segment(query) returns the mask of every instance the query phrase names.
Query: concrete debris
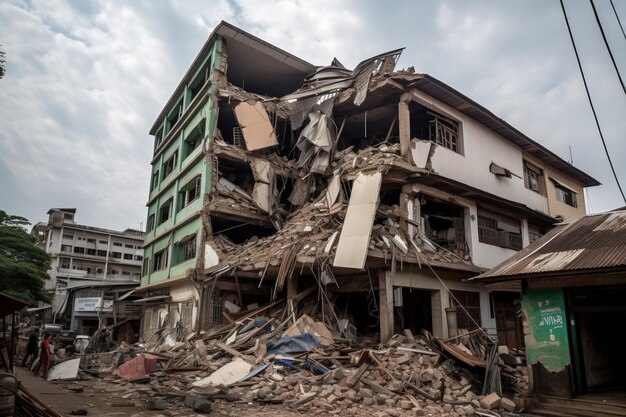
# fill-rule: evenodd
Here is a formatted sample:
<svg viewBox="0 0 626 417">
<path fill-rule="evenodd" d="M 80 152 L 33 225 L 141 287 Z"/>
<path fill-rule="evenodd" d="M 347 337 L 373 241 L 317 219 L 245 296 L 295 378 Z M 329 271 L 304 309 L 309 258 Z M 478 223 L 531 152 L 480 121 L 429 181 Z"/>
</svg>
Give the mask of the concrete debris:
<svg viewBox="0 0 626 417">
<path fill-rule="evenodd" d="M 208 413 L 229 403 L 281 404 L 302 412 L 326 413 L 334 409 L 356 416 L 365 407 L 373 407 L 374 413 L 395 410 L 391 415 L 405 416 L 425 415 L 470 416 L 488 410 L 514 411 L 516 407 L 511 399 L 494 394 L 479 396 L 485 372 L 464 357 L 458 358 L 441 347 L 458 344 L 477 345 L 481 343 L 481 336 L 467 334 L 456 344 L 438 339 L 426 332 L 418 336 L 407 330 L 392 337 L 387 345 L 371 345 L 370 341 L 349 340 L 333 336 L 323 323 L 304 314 L 288 327 L 293 318 L 279 319 L 290 309 L 281 301 L 255 310 L 234 322 L 214 329 L 209 333 L 194 334 L 172 346 L 151 346 L 152 353 L 138 351 L 139 347 L 123 345 L 110 354 L 87 354 L 82 364 L 102 361 L 98 380 L 91 376 L 93 384 L 83 383 L 87 391 L 96 390 L 123 397 L 129 401 L 142 402 L 151 410 L 172 410 L 188 407 L 199 413 Z M 302 353 L 267 354 L 282 338 L 314 334 L 325 339 L 326 343 L 310 346 Z M 504 385 L 510 398 L 527 389 L 526 367 L 513 368 L 501 363 Z M 141 362 L 147 358 L 157 358 L 151 373 L 146 374 L 143 383 L 123 378 L 128 376 L 119 370 L 134 361 Z M 235 335 L 230 346 L 224 343 Z M 118 372 L 104 372 L 107 367 Z"/>
<path fill-rule="evenodd" d="M 49 370 L 47 381 L 61 380 L 75 379 L 78 377 L 79 367 L 81 359 L 76 357 L 75 359 L 71 359 L 61 363 L 55 366 Z"/>
</svg>

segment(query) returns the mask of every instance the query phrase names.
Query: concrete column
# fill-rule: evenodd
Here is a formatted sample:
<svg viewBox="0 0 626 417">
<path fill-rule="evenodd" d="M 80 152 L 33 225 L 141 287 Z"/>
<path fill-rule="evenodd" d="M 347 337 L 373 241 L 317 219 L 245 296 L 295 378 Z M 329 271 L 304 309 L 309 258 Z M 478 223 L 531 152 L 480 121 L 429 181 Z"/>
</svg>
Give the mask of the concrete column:
<svg viewBox="0 0 626 417">
<path fill-rule="evenodd" d="M 399 136 L 400 147 L 401 151 L 401 155 L 404 159 L 409 161 L 411 159 L 410 152 L 410 141 L 411 137 L 410 128 L 410 115 L 409 108 L 410 96 L 405 97 L 405 95 L 403 95 L 398 105 Z"/>
<path fill-rule="evenodd" d="M 393 283 L 390 274 L 386 271 L 379 271 L 379 304 L 380 326 L 380 334 L 381 342 L 385 343 L 393 336 L 394 328 L 394 322 Z"/>
</svg>

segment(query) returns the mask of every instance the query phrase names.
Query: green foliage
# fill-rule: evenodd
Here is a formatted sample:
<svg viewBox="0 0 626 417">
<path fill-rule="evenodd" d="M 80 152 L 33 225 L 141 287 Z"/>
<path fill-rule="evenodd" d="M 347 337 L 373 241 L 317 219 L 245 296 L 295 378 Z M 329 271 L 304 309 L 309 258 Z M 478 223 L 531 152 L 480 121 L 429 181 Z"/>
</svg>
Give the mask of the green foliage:
<svg viewBox="0 0 626 417">
<path fill-rule="evenodd" d="M 36 238 L 28 233 L 25 228 L 29 223 L 27 219 L 19 216 L 9 215 L 4 211 L 0 209 L 0 291 L 4 292 L 15 297 L 31 303 L 38 301 L 49 301 L 49 297 L 44 290 L 45 279 L 49 279 L 47 271 L 50 267 L 51 259 L 45 251 L 36 246 Z"/>
</svg>

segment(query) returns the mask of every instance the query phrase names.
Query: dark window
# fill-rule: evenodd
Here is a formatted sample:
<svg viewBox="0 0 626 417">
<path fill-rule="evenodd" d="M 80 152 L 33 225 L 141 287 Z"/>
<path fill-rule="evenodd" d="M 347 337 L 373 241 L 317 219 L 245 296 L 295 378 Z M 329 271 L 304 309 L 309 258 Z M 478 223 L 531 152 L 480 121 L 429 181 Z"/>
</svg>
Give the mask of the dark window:
<svg viewBox="0 0 626 417">
<path fill-rule="evenodd" d="M 63 234 L 63 239 L 66 239 L 73 240 L 74 236 L 70 234 Z"/>
<path fill-rule="evenodd" d="M 182 159 L 184 160 L 201 144 L 204 134 L 205 129 L 206 119 L 203 119 L 188 135 L 185 139 L 183 143 L 183 148 Z"/>
<path fill-rule="evenodd" d="M 195 258 L 196 254 L 196 239 L 191 239 L 183 243 L 183 260 L 187 260 Z"/>
<path fill-rule="evenodd" d="M 97 268 L 96 271 L 96 273 L 103 273 L 103 269 L 101 268 Z"/>
<path fill-rule="evenodd" d="M 480 242 L 505 248 L 516 250 L 520 250 L 522 247 L 521 229 L 519 221 L 507 217 L 494 214 L 488 215 L 478 215 L 478 230 Z"/>
<path fill-rule="evenodd" d="M 545 195 L 545 189 L 543 171 L 539 168 L 525 161 L 524 162 L 524 181 L 525 187 L 542 195 Z"/>
<path fill-rule="evenodd" d="M 122 243 L 120 242 L 113 242 L 113 246 L 120 247 L 122 246 Z"/>
<path fill-rule="evenodd" d="M 108 241 L 106 240 L 99 240 L 99 243 L 102 244 L 108 244 Z"/>
<path fill-rule="evenodd" d="M 60 268 L 66 269 L 70 269 L 70 258 L 61 258 L 60 264 Z"/>
<path fill-rule="evenodd" d="M 573 207 L 577 207 L 576 193 L 558 184 L 555 184 L 556 198 L 559 201 Z"/>
<path fill-rule="evenodd" d="M 149 258 L 145 258 L 143 259 L 142 272 L 142 276 L 144 276 L 148 275 L 149 271 L 150 260 Z"/>
<path fill-rule="evenodd" d="M 165 248 L 165 249 L 159 252 L 154 255 L 153 267 L 153 271 L 156 271 L 161 270 L 166 268 L 168 264 L 168 248 Z"/>
<path fill-rule="evenodd" d="M 87 238 L 87 242 L 90 243 L 94 243 L 95 245 L 95 239 L 91 238 Z"/>
<path fill-rule="evenodd" d="M 70 245 L 61 245 L 61 251 L 66 252 L 72 252 L 72 246 Z"/>
<path fill-rule="evenodd" d="M 74 253 L 84 254 L 85 252 L 85 248 L 81 247 L 74 247 Z"/>
<path fill-rule="evenodd" d="M 127 248 L 132 248 L 130 249 L 134 248 L 134 245 L 130 244 L 125 244 L 124 246 Z"/>
<path fill-rule="evenodd" d="M 179 202 L 180 200 L 180 207 L 183 208 L 187 206 L 200 197 L 201 191 L 201 176 L 198 176 L 181 188 Z"/>
<path fill-rule="evenodd" d="M 152 174 L 151 187 L 151 191 L 155 189 L 158 186 L 159 182 L 159 171 L 157 170 Z"/>
<path fill-rule="evenodd" d="M 167 178 L 169 174 L 173 172 L 175 168 L 177 163 L 178 151 L 176 151 L 164 162 L 163 167 L 163 175 L 162 179 L 163 179 Z"/>
<path fill-rule="evenodd" d="M 459 151 L 458 122 L 452 120 L 440 115 L 431 112 L 427 112 L 433 117 L 429 122 L 429 139 L 434 142 L 458 153 Z"/>
<path fill-rule="evenodd" d="M 173 201 L 174 200 L 170 199 L 162 205 L 159 211 L 159 221 L 158 223 L 159 225 L 170 219 L 170 218 L 172 214 L 172 209 Z"/>
<path fill-rule="evenodd" d="M 155 135 L 155 149 L 159 146 L 163 139 L 163 128 L 159 129 Z"/>
<path fill-rule="evenodd" d="M 154 213 L 149 215 L 147 223 L 147 228 L 146 232 L 150 232 L 154 228 L 155 222 L 155 215 Z"/>
<path fill-rule="evenodd" d="M 143 257 L 142 255 L 135 255 L 134 258 L 134 260 L 139 261 L 140 261 L 144 258 Z"/>
<path fill-rule="evenodd" d="M 86 254 L 89 255 L 95 256 L 96 254 L 96 249 L 87 248 L 86 250 Z"/>
<path fill-rule="evenodd" d="M 189 85 L 189 102 L 192 102 L 197 95 L 208 79 L 209 73 L 209 65 L 205 64 L 200 70 L 197 75 L 194 79 Z"/>
<path fill-rule="evenodd" d="M 457 325 L 459 329 L 469 329 L 467 330 L 475 329 L 481 325 L 480 300 L 480 294 L 476 292 L 452 290 L 451 305 L 456 306 L 457 308 Z"/>
<path fill-rule="evenodd" d="M 107 255 L 107 251 L 105 250 L 98 250 L 97 252 L 97 256 L 106 257 Z"/>
<path fill-rule="evenodd" d="M 112 252 L 111 254 L 112 258 L 119 259 L 121 259 L 122 256 L 121 252 Z"/>
<path fill-rule="evenodd" d="M 127 260 L 131 260 L 133 259 L 133 255 L 131 254 L 125 253 L 123 256 L 124 259 Z"/>
<path fill-rule="evenodd" d="M 183 111 L 182 98 L 174 107 L 167 117 L 166 124 L 166 136 L 172 130 L 180 118 L 181 114 L 182 116 Z"/>
</svg>

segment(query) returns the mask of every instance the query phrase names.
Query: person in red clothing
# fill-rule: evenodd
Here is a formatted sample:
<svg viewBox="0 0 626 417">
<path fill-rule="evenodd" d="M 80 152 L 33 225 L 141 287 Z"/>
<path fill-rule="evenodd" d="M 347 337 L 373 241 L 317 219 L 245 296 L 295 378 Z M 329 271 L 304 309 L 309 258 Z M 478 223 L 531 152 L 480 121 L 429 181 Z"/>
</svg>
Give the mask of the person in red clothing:
<svg viewBox="0 0 626 417">
<path fill-rule="evenodd" d="M 43 378 L 47 380 L 48 374 L 48 370 L 50 363 L 51 358 L 50 345 L 49 340 L 51 335 L 49 333 L 45 333 L 44 338 L 40 345 L 41 349 L 40 354 L 40 367 L 39 371 L 43 372 Z"/>
</svg>

